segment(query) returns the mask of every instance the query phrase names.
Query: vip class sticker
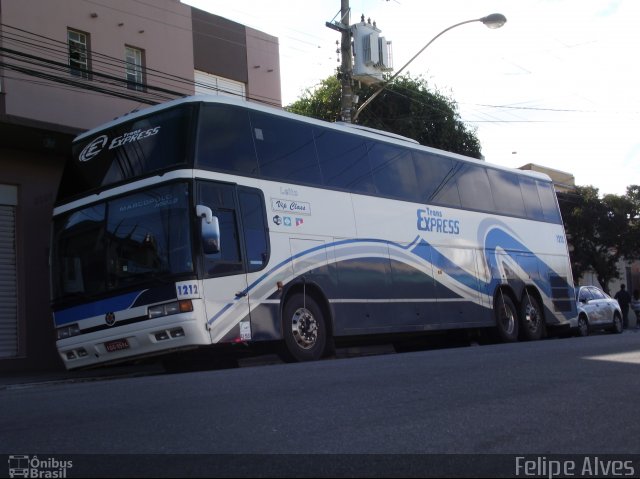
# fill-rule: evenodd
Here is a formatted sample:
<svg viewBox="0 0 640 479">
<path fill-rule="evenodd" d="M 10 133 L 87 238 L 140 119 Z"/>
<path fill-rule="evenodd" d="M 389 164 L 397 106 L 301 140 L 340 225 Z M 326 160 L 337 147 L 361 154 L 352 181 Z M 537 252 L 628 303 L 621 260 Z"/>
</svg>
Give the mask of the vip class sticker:
<svg viewBox="0 0 640 479">
<path fill-rule="evenodd" d="M 311 215 L 310 203 L 306 202 L 287 200 L 283 199 L 271 198 L 271 205 L 272 211 L 279 212 L 294 213 L 297 215 Z"/>
</svg>

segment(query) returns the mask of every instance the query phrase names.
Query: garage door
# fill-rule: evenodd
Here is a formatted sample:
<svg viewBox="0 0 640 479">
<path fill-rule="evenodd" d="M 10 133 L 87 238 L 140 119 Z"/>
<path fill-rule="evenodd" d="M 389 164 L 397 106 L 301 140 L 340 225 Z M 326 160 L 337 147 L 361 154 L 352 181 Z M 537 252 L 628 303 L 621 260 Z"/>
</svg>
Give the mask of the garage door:
<svg viewBox="0 0 640 479">
<path fill-rule="evenodd" d="M 8 358 L 17 356 L 18 352 L 17 315 L 17 280 L 16 263 L 15 220 L 17 200 L 17 187 L 9 185 L 0 185 L 0 358 Z"/>
</svg>

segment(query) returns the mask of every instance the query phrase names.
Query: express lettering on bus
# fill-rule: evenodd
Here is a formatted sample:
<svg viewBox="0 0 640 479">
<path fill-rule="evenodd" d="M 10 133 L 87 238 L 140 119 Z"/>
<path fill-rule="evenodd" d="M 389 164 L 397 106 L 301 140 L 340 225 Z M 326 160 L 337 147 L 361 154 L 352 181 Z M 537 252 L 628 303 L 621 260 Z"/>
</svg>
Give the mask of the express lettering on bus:
<svg viewBox="0 0 640 479">
<path fill-rule="evenodd" d="M 417 226 L 418 230 L 423 231 L 438 233 L 457 235 L 460 233 L 460 227 L 459 220 L 445 219 L 442 216 L 442 212 L 426 209 L 417 209 Z"/>
<path fill-rule="evenodd" d="M 141 130 L 139 129 L 132 132 L 125 133 L 124 135 L 114 138 L 111 142 L 109 146 L 110 150 L 118 147 L 156 135 L 162 127 L 158 126 L 153 128 L 145 130 Z"/>
</svg>

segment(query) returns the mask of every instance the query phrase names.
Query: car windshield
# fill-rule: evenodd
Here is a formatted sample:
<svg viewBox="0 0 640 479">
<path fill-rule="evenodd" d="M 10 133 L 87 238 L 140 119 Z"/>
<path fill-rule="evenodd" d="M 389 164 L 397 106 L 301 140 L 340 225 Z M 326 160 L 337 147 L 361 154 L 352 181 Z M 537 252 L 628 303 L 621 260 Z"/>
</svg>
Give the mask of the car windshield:
<svg viewBox="0 0 640 479">
<path fill-rule="evenodd" d="M 59 216 L 54 221 L 52 284 L 55 299 L 76 295 L 90 295 L 185 273 L 193 272 L 189 216 L 189 189 L 187 183 L 175 183 L 149 189 L 94 205 Z"/>
</svg>

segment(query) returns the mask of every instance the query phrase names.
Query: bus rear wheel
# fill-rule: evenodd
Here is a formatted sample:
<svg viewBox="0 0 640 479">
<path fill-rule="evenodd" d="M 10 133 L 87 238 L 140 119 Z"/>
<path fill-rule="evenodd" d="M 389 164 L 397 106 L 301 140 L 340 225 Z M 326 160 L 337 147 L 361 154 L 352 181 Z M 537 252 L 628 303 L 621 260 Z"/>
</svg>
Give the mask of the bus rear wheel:
<svg viewBox="0 0 640 479">
<path fill-rule="evenodd" d="M 520 317 L 521 321 L 520 328 L 520 333 L 523 340 L 538 340 L 543 336 L 544 324 L 544 318 L 542 310 L 539 303 L 536 298 L 528 294 L 523 299 L 521 306 L 521 313 Z"/>
<path fill-rule="evenodd" d="M 518 338 L 519 324 L 517 310 L 513 302 L 509 296 L 502 293 L 500 293 L 496 298 L 494 302 L 494 312 L 497 325 L 496 326 L 498 335 L 501 341 L 506 342 L 515 342 Z"/>
<path fill-rule="evenodd" d="M 327 324 L 321 309 L 313 298 L 309 295 L 305 296 L 301 293 L 296 293 L 285 303 L 282 320 L 284 341 L 283 359 L 290 362 L 311 361 L 318 360 L 323 356 L 327 342 Z"/>
</svg>

